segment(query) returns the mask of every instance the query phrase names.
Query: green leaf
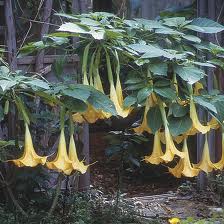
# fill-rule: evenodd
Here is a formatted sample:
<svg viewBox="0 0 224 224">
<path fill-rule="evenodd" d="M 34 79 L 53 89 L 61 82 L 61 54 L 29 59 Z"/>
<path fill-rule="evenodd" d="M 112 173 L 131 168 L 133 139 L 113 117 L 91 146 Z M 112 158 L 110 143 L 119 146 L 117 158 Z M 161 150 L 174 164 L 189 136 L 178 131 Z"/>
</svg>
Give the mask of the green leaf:
<svg viewBox="0 0 224 224">
<path fill-rule="evenodd" d="M 156 29 L 155 32 L 155 33 L 169 35 L 183 35 L 183 33 L 167 27 L 163 27 L 165 28 Z"/>
<path fill-rule="evenodd" d="M 87 110 L 87 106 L 86 103 L 85 103 L 81 100 L 75 98 L 69 97 L 67 97 L 67 96 L 63 98 L 63 102 L 66 108 L 68 108 L 70 111 L 75 113 L 76 112 L 85 112 Z"/>
<path fill-rule="evenodd" d="M 147 86 L 149 87 L 146 87 L 142 89 L 138 92 L 137 97 L 138 103 L 140 103 L 146 100 L 146 99 L 153 91 L 153 90 L 152 86 Z"/>
<path fill-rule="evenodd" d="M 173 100 L 176 98 L 176 94 L 175 90 L 171 89 L 173 88 L 167 87 L 155 87 L 154 90 L 157 94 L 165 98 Z"/>
<path fill-rule="evenodd" d="M 87 101 L 92 105 L 95 109 L 102 110 L 105 112 L 107 112 L 113 115 L 117 115 L 117 113 L 114 105 L 112 101 L 105 95 L 101 92 L 96 90 L 93 88 L 92 89 L 91 94 Z"/>
<path fill-rule="evenodd" d="M 198 32 L 207 33 L 216 33 L 220 32 L 224 30 L 224 26 L 214 21 L 207 18 L 197 18 L 193 20 L 190 25 L 184 26 L 187 28 Z"/>
<path fill-rule="evenodd" d="M 211 100 L 205 97 L 201 96 L 194 96 L 194 98 L 193 98 L 195 102 L 205 108 L 206 108 L 211 111 L 215 113 L 217 113 L 217 111 L 215 107 L 211 102 L 212 102 Z"/>
<path fill-rule="evenodd" d="M 79 25 L 74 23 L 68 22 L 69 23 L 62 24 L 58 30 L 60 31 L 67 32 L 75 33 L 84 34 L 88 34 L 90 31 L 87 27 Z"/>
<path fill-rule="evenodd" d="M 145 87 L 145 83 L 136 83 L 138 84 L 133 84 L 126 87 L 126 90 L 138 90 Z"/>
<path fill-rule="evenodd" d="M 164 22 L 162 23 L 168 26 L 174 27 L 178 27 L 183 25 L 184 23 L 185 25 L 185 17 L 172 17 L 174 18 L 169 18 L 163 19 Z"/>
<path fill-rule="evenodd" d="M 41 88 L 46 90 L 49 89 L 49 86 L 47 82 L 39 79 L 34 79 L 30 81 L 25 81 L 24 83 L 28 85 L 32 88 L 33 86 Z"/>
<path fill-rule="evenodd" d="M 176 103 L 172 103 L 171 107 L 173 116 L 176 117 L 182 117 L 186 115 L 188 113 L 189 109 L 187 106 L 181 106 L 180 104 Z"/>
<path fill-rule="evenodd" d="M 146 30 L 149 30 L 157 28 L 162 28 L 164 27 L 160 21 L 152 20 L 145 19 L 139 18 L 141 19 L 137 18 L 134 20 L 138 22 L 137 24 L 142 24 L 140 25 L 144 26 L 145 31 Z M 131 24 L 136 26 L 135 23 L 137 22 Z"/>
<path fill-rule="evenodd" d="M 85 103 L 90 96 L 91 94 L 91 91 L 87 89 L 84 89 L 80 87 L 76 86 L 72 87 L 74 88 L 64 89 L 61 91 L 63 95 L 71 97 L 75 99 L 80 99 L 78 100 L 85 101 Z"/>
<path fill-rule="evenodd" d="M 150 58 L 159 57 L 164 55 L 164 51 L 161 49 L 148 44 L 149 45 L 141 44 L 130 44 L 132 45 L 128 45 L 128 47 L 135 51 L 140 52 L 138 53 L 143 53 L 145 54 L 141 57 L 144 58 Z"/>
<path fill-rule="evenodd" d="M 150 128 L 155 135 L 155 133 L 158 129 L 159 130 L 163 123 L 162 117 L 161 114 L 159 107 L 160 106 L 157 106 L 150 108 L 147 114 L 147 123 L 149 128 L 150 126 Z"/>
<path fill-rule="evenodd" d="M 0 86 L 3 92 L 10 89 L 11 88 L 17 84 L 17 82 L 12 80 L 1 80 L 0 82 Z"/>
<path fill-rule="evenodd" d="M 132 95 L 127 96 L 124 100 L 123 105 L 124 108 L 128 108 L 133 105 L 137 102 L 137 100 L 136 96 Z"/>
<path fill-rule="evenodd" d="M 189 116 L 180 117 L 176 117 L 170 116 L 168 118 L 169 131 L 170 130 L 172 136 L 177 136 L 182 134 L 188 131 L 192 126 L 192 121 Z"/>
<path fill-rule="evenodd" d="M 196 67 L 192 66 L 185 66 L 177 65 L 175 66 L 174 67 L 174 72 L 180 76 L 181 78 L 187 82 L 192 85 L 193 84 L 195 83 L 204 77 L 205 75 L 204 71 Z"/>
<path fill-rule="evenodd" d="M 199 43 L 201 42 L 201 39 L 199 37 L 192 35 L 183 35 L 182 37 L 187 40 L 192 42 Z"/>
<path fill-rule="evenodd" d="M 152 64 L 149 66 L 149 70 L 155 75 L 167 76 L 168 68 L 167 64 L 163 63 L 154 63 L 156 64 Z"/>
</svg>

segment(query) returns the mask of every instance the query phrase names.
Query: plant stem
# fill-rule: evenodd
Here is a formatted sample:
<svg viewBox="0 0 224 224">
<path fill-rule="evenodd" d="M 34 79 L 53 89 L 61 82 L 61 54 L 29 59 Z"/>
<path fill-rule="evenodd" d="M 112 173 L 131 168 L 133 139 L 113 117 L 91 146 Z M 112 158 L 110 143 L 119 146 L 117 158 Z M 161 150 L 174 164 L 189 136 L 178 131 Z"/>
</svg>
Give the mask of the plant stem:
<svg viewBox="0 0 224 224">
<path fill-rule="evenodd" d="M 26 217 L 28 217 L 28 215 L 19 204 L 15 198 L 13 193 L 11 189 L 8 185 L 6 185 L 8 193 L 9 193 L 9 195 L 13 202 L 16 208 Z"/>
<path fill-rule="evenodd" d="M 62 177 L 63 177 L 62 173 L 59 173 L 58 179 L 57 181 L 57 185 L 56 189 L 55 196 L 50 209 L 48 213 L 48 217 L 50 217 L 53 213 L 56 207 L 59 197 L 61 191 Z"/>
</svg>

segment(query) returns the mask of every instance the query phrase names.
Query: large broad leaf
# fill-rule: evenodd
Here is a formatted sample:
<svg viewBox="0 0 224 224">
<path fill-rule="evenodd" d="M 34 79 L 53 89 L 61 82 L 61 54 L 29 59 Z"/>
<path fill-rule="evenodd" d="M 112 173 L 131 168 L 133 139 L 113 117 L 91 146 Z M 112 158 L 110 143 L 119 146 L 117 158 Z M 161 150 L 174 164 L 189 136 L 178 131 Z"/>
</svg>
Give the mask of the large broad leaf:
<svg viewBox="0 0 224 224">
<path fill-rule="evenodd" d="M 163 19 L 164 22 L 162 23 L 168 26 L 175 27 L 179 27 L 183 25 L 184 23 L 185 25 L 185 17 L 172 17 L 174 18 L 169 18 Z"/>
<path fill-rule="evenodd" d="M 164 27 L 160 21 L 153 20 L 141 19 L 137 18 L 135 19 L 138 23 L 139 24 L 140 24 L 144 26 L 144 29 L 149 30 L 157 28 L 162 28 Z"/>
<path fill-rule="evenodd" d="M 88 98 L 89 98 L 91 94 L 91 90 L 88 89 L 81 85 L 75 85 L 70 88 L 66 89 L 64 89 L 61 91 L 63 95 L 69 96 L 70 97 L 81 100 L 86 102 Z"/>
<path fill-rule="evenodd" d="M 154 90 L 157 94 L 165 98 L 173 100 L 176 98 L 176 94 L 175 90 L 171 89 L 173 88 L 167 87 L 155 87 Z"/>
<path fill-rule="evenodd" d="M 217 111 L 215 105 L 212 104 L 211 102 L 212 102 L 209 98 L 201 96 L 194 96 L 194 101 L 201 106 L 215 113 L 217 113 Z"/>
<path fill-rule="evenodd" d="M 173 116 L 176 117 L 182 117 L 186 115 L 188 113 L 189 109 L 187 106 L 181 106 L 181 105 L 177 103 L 173 103 L 171 106 Z"/>
<path fill-rule="evenodd" d="M 190 84 L 194 84 L 195 83 L 204 77 L 205 75 L 204 71 L 196 67 L 192 66 L 185 66 L 178 65 L 174 66 L 174 72 L 177 74 L 184 80 Z"/>
<path fill-rule="evenodd" d="M 38 79 L 32 79 L 34 80 L 23 82 L 28 85 L 32 88 L 33 87 L 38 87 L 46 90 L 50 88 L 49 87 L 48 83 L 42 80 Z"/>
<path fill-rule="evenodd" d="M 140 52 L 138 53 L 142 53 L 145 54 L 141 57 L 144 58 L 150 58 L 159 57 L 164 55 L 164 51 L 161 49 L 157 47 L 151 46 L 153 45 L 137 44 L 130 44 L 132 45 L 128 45 L 128 47 L 135 51 Z"/>
<path fill-rule="evenodd" d="M 61 31 L 74 33 L 87 34 L 91 31 L 89 29 L 85 27 L 74 23 L 68 22 L 69 23 L 62 24 L 58 30 Z"/>
<path fill-rule="evenodd" d="M 128 108 L 133 105 L 137 102 L 137 99 L 135 95 L 131 95 L 127 96 L 124 100 L 123 104 L 124 108 Z"/>
<path fill-rule="evenodd" d="M 85 112 L 87 110 L 87 106 L 86 103 L 85 103 L 81 100 L 70 97 L 67 97 L 67 96 L 63 98 L 63 102 L 66 108 L 67 107 L 71 112 L 75 113 L 76 112 Z"/>
<path fill-rule="evenodd" d="M 167 76 L 168 67 L 167 64 L 163 63 L 156 63 L 151 65 L 150 64 L 149 69 L 152 73 L 153 71 L 154 76 L 155 75 Z"/>
<path fill-rule="evenodd" d="M 87 101 L 92 105 L 95 109 L 102 110 L 105 112 L 107 112 L 113 115 L 116 115 L 117 113 L 114 105 L 112 101 L 105 95 L 99 91 L 98 91 L 93 88 L 92 89 L 91 94 Z"/>
<path fill-rule="evenodd" d="M 205 18 L 195 18 L 189 25 L 185 26 L 187 28 L 198 32 L 207 33 L 216 33 L 220 32 L 224 30 L 224 26 L 212 20 Z"/>
<path fill-rule="evenodd" d="M 153 91 L 153 90 L 152 86 L 148 86 L 150 87 L 146 87 L 140 90 L 137 95 L 137 99 L 139 103 L 140 103 L 146 100 L 146 99 Z"/>
<path fill-rule="evenodd" d="M 169 129 L 171 133 L 172 136 L 177 136 L 182 134 L 188 131 L 192 126 L 192 121 L 189 116 L 180 117 L 176 118 L 178 117 L 169 116 L 168 119 Z"/>
<path fill-rule="evenodd" d="M 0 86 L 3 92 L 10 89 L 11 88 L 17 84 L 17 82 L 12 80 L 0 80 Z"/>
<path fill-rule="evenodd" d="M 155 33 L 169 35 L 183 35 L 183 33 L 167 27 L 163 27 L 165 28 L 156 29 L 155 32 Z"/>
<path fill-rule="evenodd" d="M 161 113 L 159 107 L 160 106 L 156 106 L 151 108 L 150 108 L 147 114 L 147 123 L 150 128 L 154 134 L 157 130 L 159 130 L 163 123 Z"/>
<path fill-rule="evenodd" d="M 199 37 L 192 35 L 183 35 L 182 37 L 187 40 L 192 42 L 199 43 L 201 42 L 201 39 Z"/>
</svg>

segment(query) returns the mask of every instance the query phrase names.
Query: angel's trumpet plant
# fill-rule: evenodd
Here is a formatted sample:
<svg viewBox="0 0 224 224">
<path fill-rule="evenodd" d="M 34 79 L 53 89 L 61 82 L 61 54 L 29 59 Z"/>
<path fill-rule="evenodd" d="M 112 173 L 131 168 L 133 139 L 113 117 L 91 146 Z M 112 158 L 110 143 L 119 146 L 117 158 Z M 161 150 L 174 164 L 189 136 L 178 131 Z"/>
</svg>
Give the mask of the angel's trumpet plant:
<svg viewBox="0 0 224 224">
<path fill-rule="evenodd" d="M 69 158 L 67 153 L 65 137 L 64 131 L 64 127 L 63 129 L 62 127 L 59 140 L 58 151 L 56 156 L 54 160 L 46 163 L 46 166 L 50 169 L 54 169 L 60 172 L 62 172 L 68 175 L 71 173 L 72 166 L 72 162 Z"/>
<path fill-rule="evenodd" d="M 168 121 L 167 121 L 165 109 L 162 103 L 159 104 L 159 105 L 163 121 L 163 122 L 165 129 L 165 141 L 166 147 L 165 154 L 162 156 L 161 157 L 165 162 L 169 162 L 173 160 L 174 156 L 175 155 L 180 156 L 178 157 L 184 158 L 184 153 L 179 151 L 176 147 L 174 143 L 168 127 Z"/>
<path fill-rule="evenodd" d="M 195 104 L 194 103 L 193 99 L 191 96 L 190 103 L 190 117 L 192 120 L 193 127 L 197 130 L 203 134 L 206 134 L 210 129 L 210 125 L 205 125 L 207 126 L 202 125 L 199 120 L 198 117 Z"/>
<path fill-rule="evenodd" d="M 223 170 L 224 166 L 224 132 L 222 132 L 222 155 L 220 161 L 216 163 L 214 163 L 214 166 L 217 168 L 215 169 Z"/>
<path fill-rule="evenodd" d="M 204 88 L 202 84 L 200 82 L 196 82 L 194 88 L 194 95 L 200 95 L 200 90 L 202 90 Z"/>
<path fill-rule="evenodd" d="M 85 165 L 84 162 L 79 160 L 77 155 L 77 151 L 73 135 L 70 136 L 69 151 L 69 158 L 72 162 L 72 169 L 70 171 L 71 173 L 74 169 L 74 171 L 79 171 L 81 174 L 85 174 L 89 166 L 90 165 Z"/>
<path fill-rule="evenodd" d="M 28 125 L 29 124 L 25 123 L 25 136 L 24 151 L 22 157 L 18 159 L 12 160 L 11 160 L 16 166 L 21 167 L 25 166 L 34 167 L 40 164 L 44 165 L 46 163 L 47 157 L 42 157 L 37 155 L 34 149 L 31 135 L 29 129 Z"/>
<path fill-rule="evenodd" d="M 164 161 L 161 158 L 164 154 L 162 150 L 161 144 L 158 131 L 155 134 L 154 139 L 153 150 L 151 155 L 149 156 L 145 156 L 144 160 L 145 162 L 157 165 L 161 163 L 162 162 Z"/>
<path fill-rule="evenodd" d="M 182 151 L 185 153 L 185 157 L 182 159 L 181 159 L 184 165 L 184 167 L 182 173 L 185 177 L 194 177 L 198 175 L 200 170 L 196 168 L 193 167 L 190 161 L 189 152 L 187 144 L 187 138 L 184 140 L 183 149 Z"/>
<path fill-rule="evenodd" d="M 204 171 L 205 173 L 209 173 L 210 172 L 214 169 L 216 169 L 216 168 L 215 164 L 212 163 L 210 159 L 209 147 L 207 137 L 207 135 L 205 135 L 205 140 L 202 156 L 200 162 L 198 164 L 194 164 L 193 167 L 196 168 L 197 168 Z"/>
<path fill-rule="evenodd" d="M 216 130 L 220 127 L 220 126 L 217 120 L 213 117 L 212 117 L 210 121 L 209 121 L 207 125 L 211 127 L 211 129 Z"/>
<path fill-rule="evenodd" d="M 118 115 L 124 118 L 128 116 L 131 110 L 130 108 L 126 109 L 123 108 L 123 102 L 122 98 L 123 98 L 122 94 L 122 90 L 120 84 L 119 74 L 119 70 L 118 68 L 116 72 L 117 74 L 117 80 L 116 87 L 115 89 L 113 78 L 112 70 L 111 66 L 110 57 L 106 50 L 106 59 L 107 67 L 108 77 L 110 85 L 110 98 L 112 102 L 113 102 L 116 109 Z"/>
</svg>

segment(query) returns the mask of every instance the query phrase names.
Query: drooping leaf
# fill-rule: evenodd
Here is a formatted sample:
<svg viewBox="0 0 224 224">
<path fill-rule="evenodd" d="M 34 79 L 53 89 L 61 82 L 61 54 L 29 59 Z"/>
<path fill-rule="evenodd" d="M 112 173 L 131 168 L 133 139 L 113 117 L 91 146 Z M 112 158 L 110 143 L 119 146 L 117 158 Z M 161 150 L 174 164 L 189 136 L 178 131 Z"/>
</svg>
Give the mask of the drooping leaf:
<svg viewBox="0 0 224 224">
<path fill-rule="evenodd" d="M 213 111 L 211 112 L 217 113 L 217 111 L 214 105 L 211 103 L 212 101 L 205 97 L 201 96 L 194 96 L 194 101 L 198 104 L 205 108 L 208 108 L 206 109 Z"/>
<path fill-rule="evenodd" d="M 146 99 L 153 91 L 153 90 L 152 86 L 147 86 L 149 87 L 146 87 L 140 90 L 137 94 L 137 99 L 139 103 L 140 103 L 146 100 Z"/>
<path fill-rule="evenodd" d="M 168 118 L 169 131 L 170 130 L 172 136 L 177 136 L 182 134 L 188 131 L 192 126 L 192 121 L 189 116 L 180 117 L 176 117 L 170 116 Z"/>
<path fill-rule="evenodd" d="M 216 33 L 220 32 L 224 30 L 224 26 L 214 21 L 207 18 L 197 18 L 193 20 L 189 25 L 185 26 L 187 28 L 198 32 L 207 33 Z"/>
<path fill-rule="evenodd" d="M 155 64 L 151 64 L 149 67 L 149 70 L 155 75 L 167 76 L 168 68 L 167 64 L 163 63 L 153 63 Z"/>
<path fill-rule="evenodd" d="M 167 87 L 155 87 L 154 90 L 157 94 L 165 98 L 173 100 L 176 98 L 176 94 L 175 90 L 171 89 L 173 88 Z"/>
<path fill-rule="evenodd" d="M 194 84 L 195 83 L 204 77 L 205 75 L 204 71 L 196 67 L 192 66 L 183 66 L 178 65 L 174 66 L 174 72 L 177 74 L 184 80 L 190 84 Z"/>
<path fill-rule="evenodd" d="M 173 116 L 176 117 L 182 117 L 186 115 L 188 113 L 189 109 L 187 106 L 183 106 L 177 103 L 172 103 L 171 107 Z"/>
<path fill-rule="evenodd" d="M 123 104 L 124 108 L 128 108 L 133 105 L 137 102 L 137 99 L 135 95 L 131 95 L 127 96 L 124 100 Z"/>
<path fill-rule="evenodd" d="M 150 108 L 147 114 L 147 123 L 150 128 L 154 134 L 157 130 L 159 130 L 163 123 L 162 117 L 161 114 L 159 107 L 160 106 L 157 106 Z"/>
</svg>

